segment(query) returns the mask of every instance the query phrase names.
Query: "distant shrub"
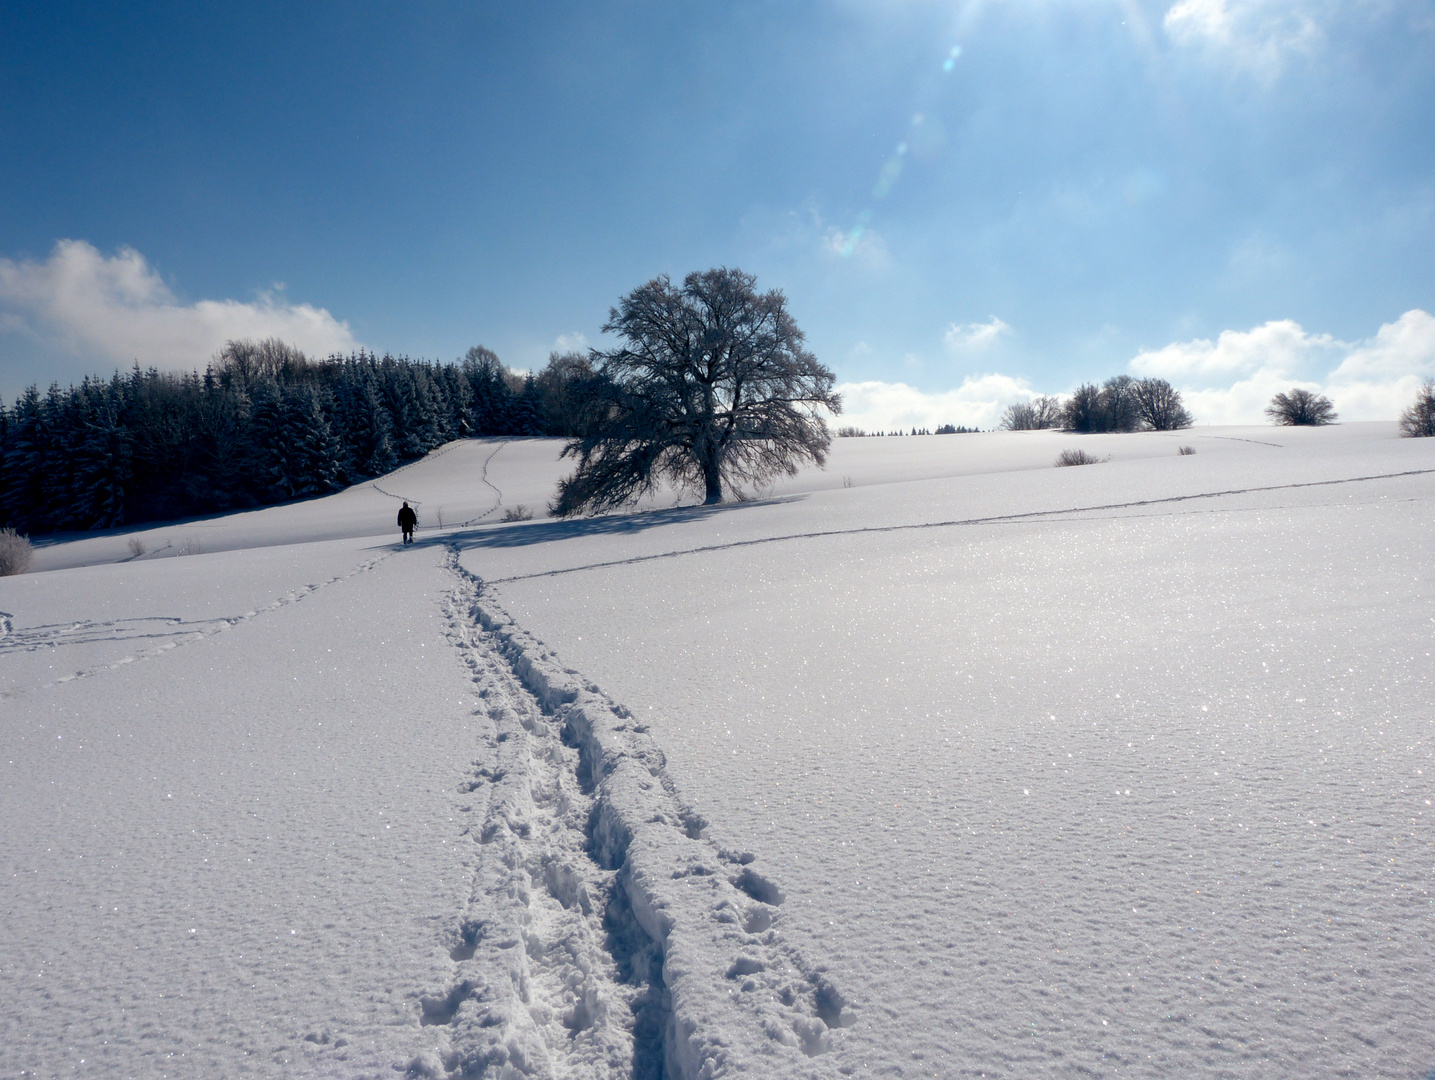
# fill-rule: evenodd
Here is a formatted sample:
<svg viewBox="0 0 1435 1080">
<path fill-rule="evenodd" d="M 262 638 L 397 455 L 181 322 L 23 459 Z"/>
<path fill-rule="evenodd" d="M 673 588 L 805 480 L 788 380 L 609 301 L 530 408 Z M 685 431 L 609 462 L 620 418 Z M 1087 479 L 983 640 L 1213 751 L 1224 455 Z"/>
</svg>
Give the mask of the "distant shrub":
<svg viewBox="0 0 1435 1080">
<path fill-rule="evenodd" d="M 1331 401 L 1324 396 L 1298 387 L 1287 393 L 1276 393 L 1264 413 L 1274 423 L 1285 426 L 1320 426 L 1330 424 L 1338 418 Z"/>
<path fill-rule="evenodd" d="M 1191 426 L 1194 417 L 1183 406 L 1180 392 L 1164 379 L 1146 378 L 1134 382 L 1130 387 L 1136 414 L 1142 426 L 1151 430 L 1163 431 L 1174 430 Z"/>
<path fill-rule="evenodd" d="M 530 508 L 523 504 L 519 504 L 507 509 L 502 518 L 502 522 L 518 522 L 530 520 L 534 517 L 534 513 Z"/>
<path fill-rule="evenodd" d="M 1104 432 L 1121 429 L 1115 427 L 1108 400 L 1102 389 L 1093 384 L 1087 383 L 1078 387 L 1063 406 L 1062 425 L 1066 431 L 1084 433 Z"/>
<path fill-rule="evenodd" d="M 1184 456 L 1188 456 L 1196 454 L 1196 449 L 1192 446 L 1181 446 L 1178 450 L 1179 455 Z"/>
<path fill-rule="evenodd" d="M 1128 375 L 1119 375 L 1107 380 L 1100 388 L 1090 382 L 1079 387 L 1059 410 L 1059 423 L 1068 431 L 1090 433 L 1148 430 L 1168 431 L 1188 427 L 1193 423 L 1193 416 L 1183 407 L 1181 394 L 1165 380 L 1153 378 L 1135 379 Z"/>
<path fill-rule="evenodd" d="M 1435 380 L 1426 379 L 1417 394 L 1416 400 L 1402 415 L 1399 422 L 1401 434 L 1406 437 L 1435 437 Z"/>
<path fill-rule="evenodd" d="M 1101 463 L 1101 459 L 1080 449 L 1069 449 L 1061 452 L 1055 462 L 1055 467 L 1066 467 Z"/>
<path fill-rule="evenodd" d="M 18 533 L 14 528 L 6 527 L 0 530 L 0 576 L 9 576 L 24 573 L 29 567 L 34 551 L 27 535 Z"/>
<path fill-rule="evenodd" d="M 197 537 L 190 535 L 186 535 L 177 550 L 177 556 L 189 556 L 201 554 L 203 549 Z"/>
<path fill-rule="evenodd" d="M 132 558 L 138 558 L 146 554 L 147 548 L 143 540 L 137 537 L 129 539 L 127 546 Z"/>
<path fill-rule="evenodd" d="M 836 433 L 837 438 L 843 438 L 866 437 L 868 433 L 864 430 L 858 427 L 852 426 L 845 426 L 837 428 Z"/>
<path fill-rule="evenodd" d="M 1013 404 L 1008 407 L 998 426 L 1004 430 L 1040 430 L 1056 428 L 1062 425 L 1064 412 L 1063 405 L 1059 398 L 1040 394 L 1030 402 Z"/>
</svg>

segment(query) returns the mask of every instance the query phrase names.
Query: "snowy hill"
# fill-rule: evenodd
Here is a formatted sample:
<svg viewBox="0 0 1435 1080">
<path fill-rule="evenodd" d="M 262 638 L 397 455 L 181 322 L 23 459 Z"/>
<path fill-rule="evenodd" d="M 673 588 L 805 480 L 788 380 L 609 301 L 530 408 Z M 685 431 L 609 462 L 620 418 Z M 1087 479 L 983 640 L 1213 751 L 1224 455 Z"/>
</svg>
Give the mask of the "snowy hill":
<svg viewBox="0 0 1435 1080">
<path fill-rule="evenodd" d="M 14 1074 L 41 1076 L 1150 1076 L 1422 1076 L 1435 1065 L 1432 863 L 1435 440 L 1399 440 L 1391 423 L 1320 429 L 1233 428 L 1084 438 L 1047 432 L 837 440 L 829 462 L 740 502 L 704 510 L 661 497 L 638 513 L 569 522 L 541 517 L 564 463 L 549 439 L 456 442 L 387 477 L 320 500 L 200 521 L 70 539 L 38 549 L 34 574 L 0 580 L 0 814 L 6 874 L 0 935 L 0 1045 Z M 393 521 L 399 498 L 419 507 L 418 543 L 402 550 Z M 1110 460 L 1076 469 L 1051 467 L 1067 446 Z M 502 522 L 521 503 L 538 519 Z"/>
</svg>

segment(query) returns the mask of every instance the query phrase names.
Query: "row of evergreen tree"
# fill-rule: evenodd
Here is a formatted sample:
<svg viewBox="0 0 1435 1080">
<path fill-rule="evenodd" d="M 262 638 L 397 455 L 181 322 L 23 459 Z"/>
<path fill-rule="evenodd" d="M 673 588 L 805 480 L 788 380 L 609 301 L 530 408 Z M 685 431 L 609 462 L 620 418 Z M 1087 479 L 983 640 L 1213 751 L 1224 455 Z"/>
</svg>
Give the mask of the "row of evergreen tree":
<svg viewBox="0 0 1435 1080">
<path fill-rule="evenodd" d="M 0 407 L 0 524 L 31 533 L 89 529 L 254 506 L 325 493 L 390 470 L 456 438 L 481 435 L 571 435 L 571 382 L 592 375 L 583 356 L 554 357 L 538 377 L 506 371 L 492 351 L 476 346 L 458 363 L 441 364 L 365 352 L 315 362 L 277 340 L 229 342 L 204 373 L 175 374 L 141 369 L 46 392 L 30 387 L 11 407 Z"/>
</svg>

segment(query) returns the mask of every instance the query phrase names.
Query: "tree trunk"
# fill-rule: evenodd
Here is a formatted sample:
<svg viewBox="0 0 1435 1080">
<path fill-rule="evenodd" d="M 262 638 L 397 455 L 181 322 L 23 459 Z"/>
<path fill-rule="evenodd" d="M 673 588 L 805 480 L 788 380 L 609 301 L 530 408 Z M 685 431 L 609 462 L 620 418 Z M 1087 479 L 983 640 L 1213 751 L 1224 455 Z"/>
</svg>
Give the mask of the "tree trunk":
<svg viewBox="0 0 1435 1080">
<path fill-rule="evenodd" d="M 704 505 L 714 505 L 722 502 L 723 498 L 720 467 L 715 454 L 712 458 L 703 462 L 703 468 L 706 491 Z"/>
</svg>

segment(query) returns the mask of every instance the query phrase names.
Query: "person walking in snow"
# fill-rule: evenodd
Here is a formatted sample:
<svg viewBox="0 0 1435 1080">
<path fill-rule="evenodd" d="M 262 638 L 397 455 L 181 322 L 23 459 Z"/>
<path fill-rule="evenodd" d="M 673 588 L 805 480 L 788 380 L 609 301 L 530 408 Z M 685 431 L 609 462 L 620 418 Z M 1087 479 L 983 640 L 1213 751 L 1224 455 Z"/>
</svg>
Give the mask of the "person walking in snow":
<svg viewBox="0 0 1435 1080">
<path fill-rule="evenodd" d="M 397 515 L 397 523 L 401 529 L 404 544 L 412 543 L 412 535 L 417 523 L 417 514 L 405 500 Z"/>
</svg>

